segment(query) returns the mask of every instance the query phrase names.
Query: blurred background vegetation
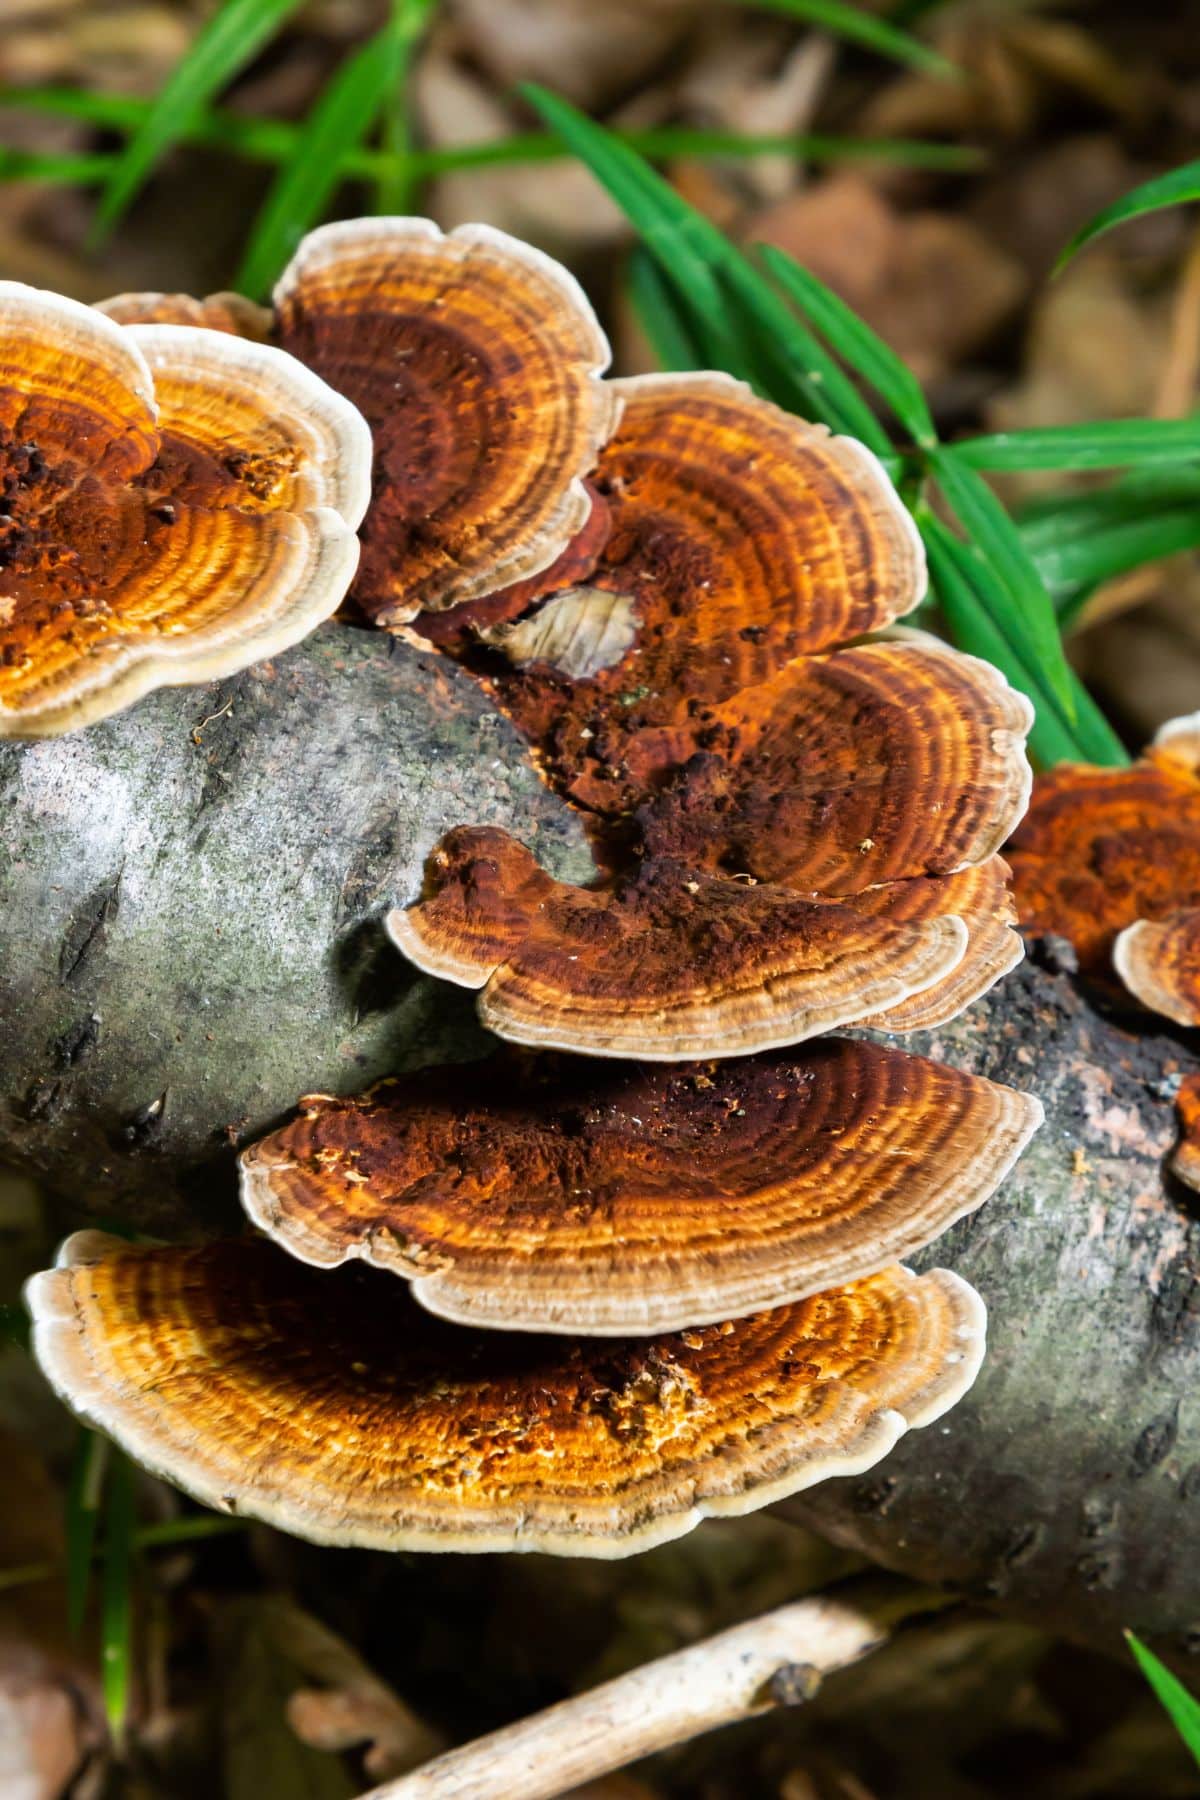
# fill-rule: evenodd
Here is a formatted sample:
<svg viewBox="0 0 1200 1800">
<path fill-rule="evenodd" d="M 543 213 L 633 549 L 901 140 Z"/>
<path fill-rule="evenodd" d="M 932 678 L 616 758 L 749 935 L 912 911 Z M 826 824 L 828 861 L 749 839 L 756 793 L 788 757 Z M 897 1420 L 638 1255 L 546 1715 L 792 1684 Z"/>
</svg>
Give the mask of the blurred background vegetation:
<svg viewBox="0 0 1200 1800">
<path fill-rule="evenodd" d="M 1131 9 L 1126 0 L 913 0 L 873 5 L 814 0 L 0 0 L 0 274 L 94 300 L 125 289 L 238 290 L 263 299 L 301 234 L 322 218 L 380 209 L 490 222 L 540 245 L 577 270 L 613 337 L 619 373 L 697 362 L 731 367 L 777 398 L 875 441 L 927 531 L 943 629 L 1001 663 L 1039 702 L 1039 754 L 1114 761 L 1200 699 L 1200 229 L 1187 207 L 1148 204 L 1051 274 L 1074 234 L 1133 190 L 1193 162 L 1200 147 L 1200 6 Z M 196 1511 L 77 1429 L 47 1397 L 23 1351 L 19 1280 L 47 1254 L 39 1194 L 25 1181 L 0 1179 L 0 1790 L 6 1798 L 336 1800 L 425 1755 L 845 1572 L 845 1556 L 768 1517 L 718 1526 L 623 1566 L 326 1552 Z M 958 1613 L 922 1626 L 799 1711 L 721 1736 L 602 1787 L 609 1800 L 991 1800 L 1153 1800 L 1199 1792 L 1195 1765 L 1136 1671 L 982 1615 Z M 1195 168 L 1150 200 L 1195 198 Z"/>
</svg>

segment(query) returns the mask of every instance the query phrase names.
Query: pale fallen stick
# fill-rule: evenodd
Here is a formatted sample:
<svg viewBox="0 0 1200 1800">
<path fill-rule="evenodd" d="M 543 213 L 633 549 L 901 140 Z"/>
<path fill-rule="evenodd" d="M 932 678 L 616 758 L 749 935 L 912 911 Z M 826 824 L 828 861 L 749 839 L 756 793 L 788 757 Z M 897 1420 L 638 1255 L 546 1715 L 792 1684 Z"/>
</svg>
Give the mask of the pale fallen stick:
<svg viewBox="0 0 1200 1800">
<path fill-rule="evenodd" d="M 824 1675 L 853 1663 L 883 1644 L 900 1618 L 949 1605 L 951 1598 L 939 1590 L 875 1581 L 845 1592 L 796 1601 L 633 1671 L 521 1721 L 444 1754 L 400 1778 L 372 1789 L 362 1800 L 553 1800 L 573 1787 L 713 1729 L 811 1696 Z"/>
</svg>

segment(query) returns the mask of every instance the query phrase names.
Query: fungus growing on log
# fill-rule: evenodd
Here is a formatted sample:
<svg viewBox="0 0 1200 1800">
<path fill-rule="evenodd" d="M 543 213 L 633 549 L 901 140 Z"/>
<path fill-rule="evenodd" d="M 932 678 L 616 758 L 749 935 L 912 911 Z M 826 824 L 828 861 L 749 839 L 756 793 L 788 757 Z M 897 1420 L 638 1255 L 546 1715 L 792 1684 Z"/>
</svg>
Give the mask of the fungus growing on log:
<svg viewBox="0 0 1200 1800">
<path fill-rule="evenodd" d="M 1005 866 L 993 854 L 1027 804 L 1029 773 L 1023 746 L 1030 708 L 989 665 L 946 649 L 878 643 L 796 663 L 728 705 L 742 716 L 686 762 L 681 776 L 635 816 L 643 852 L 612 881 L 586 890 L 554 882 L 516 840 L 495 831 L 457 830 L 432 853 L 422 899 L 387 916 L 388 931 L 406 955 L 429 973 L 481 990 L 479 1017 L 502 1037 L 531 1045 L 656 1058 L 735 1055 L 794 1042 L 835 1027 L 867 1020 L 900 1031 L 942 1022 L 983 992 L 1021 956 L 1004 889 Z"/>
<path fill-rule="evenodd" d="M 1029 707 L 991 667 L 928 640 L 862 643 L 920 602 L 926 571 L 915 526 L 873 454 L 712 374 L 603 383 L 609 351 L 582 293 L 547 259 L 487 228 L 377 219 L 324 228 L 305 240 L 276 292 L 270 335 L 362 409 L 375 438 L 374 490 L 353 597 L 370 621 L 438 645 L 471 671 L 528 739 L 547 782 L 590 814 L 607 875 L 591 888 L 555 881 L 507 830 L 461 824 L 432 850 L 422 899 L 387 915 L 389 935 L 424 970 L 480 991 L 479 1016 L 499 1035 L 539 1049 L 702 1065 L 670 1070 L 503 1053 L 488 1064 L 397 1078 L 353 1101 L 311 1096 L 298 1119 L 244 1153 L 243 1201 L 271 1237 L 139 1251 L 85 1233 L 30 1290 L 38 1358 L 66 1399 L 147 1462 L 210 1504 L 237 1508 L 319 1540 L 403 1548 L 524 1548 L 613 1556 L 681 1533 L 707 1513 L 747 1511 L 832 1474 L 866 1469 L 911 1425 L 937 1417 L 970 1385 L 982 1354 L 983 1310 L 975 1293 L 943 1270 L 917 1278 L 899 1264 L 992 1192 L 1041 1120 L 1036 1099 L 876 1045 L 835 1041 L 784 1054 L 785 1047 L 844 1023 L 908 1030 L 952 1017 L 1017 960 L 1000 848 L 1027 803 Z M 122 296 L 116 317 L 207 319 L 222 343 L 267 327 L 221 297 Z"/>
<path fill-rule="evenodd" d="M 600 888 L 578 888 L 552 879 L 519 841 L 496 829 L 463 827 L 451 832 L 428 858 L 424 899 L 386 915 L 386 930 L 405 955 L 427 973 L 479 991 L 480 1022 L 505 1039 L 530 1046 L 656 1060 L 737 1056 L 792 1043 L 888 1010 L 942 981 L 963 962 L 969 933 L 960 918 L 936 914 L 901 923 L 856 912 L 852 901 L 810 899 L 783 886 L 745 884 L 672 858 L 646 856 L 627 877 Z"/>
<path fill-rule="evenodd" d="M 172 324 L 123 328 L 78 303 L 12 283 L 2 283 L 0 304 L 0 737 L 44 737 L 82 726 L 128 705 L 151 689 L 230 673 L 296 643 L 339 605 L 357 565 L 356 530 L 368 500 L 371 439 L 352 405 L 290 356 L 234 336 Z"/>
<path fill-rule="evenodd" d="M 1085 976 L 1115 985 L 1115 975 L 1138 1003 L 1184 1025 L 1200 1024 L 1200 714 L 1165 723 L 1138 763 L 1121 770 L 1063 764 L 1037 780 L 1029 813 L 1013 837 L 1009 853 L 1021 923 L 1033 931 L 1052 933 L 1071 941 Z"/>
<path fill-rule="evenodd" d="M 373 501 L 362 534 L 362 559 L 353 598 L 370 620 L 387 627 L 401 625 L 422 608 L 438 610 L 484 597 L 548 569 L 587 522 L 592 504 L 584 480 L 620 412 L 618 387 L 599 379 L 610 360 L 609 346 L 575 277 L 542 252 L 486 225 L 465 225 L 445 235 L 433 221 L 417 218 L 365 218 L 324 226 L 305 237 L 274 291 L 273 339 L 357 405 L 372 429 L 375 447 Z M 223 295 L 198 303 L 183 296 L 123 295 L 105 305 L 122 319 L 173 307 L 172 316 L 190 317 L 192 308 L 219 309 Z"/>
<path fill-rule="evenodd" d="M 1170 1159 L 1170 1168 L 1179 1179 L 1194 1190 L 1200 1191 L 1200 1076 L 1194 1073 L 1182 1079 L 1176 1098 L 1176 1109 L 1180 1126 L 1180 1139 Z"/>
<path fill-rule="evenodd" d="M 321 1268 L 356 1258 L 409 1279 L 419 1303 L 444 1318 L 496 1329 L 612 1335 L 682 1329 L 793 1302 L 914 1253 L 984 1201 L 1003 1178 L 1042 1118 L 1036 1098 L 870 1042 L 830 1039 L 797 1052 L 722 1064 L 659 1069 L 507 1055 L 386 1081 L 359 1098 L 307 1098 L 295 1120 L 241 1154 L 242 1198 L 250 1219 L 294 1255 Z"/>
<path fill-rule="evenodd" d="M 625 404 L 615 433 L 600 454 L 593 480 L 607 504 L 608 539 L 592 546 L 592 567 L 579 555 L 559 590 L 516 626 L 482 635 L 512 666 L 489 665 L 498 701 L 531 740 L 554 783 L 578 802 L 604 812 L 625 811 L 647 795 L 646 780 L 626 767 L 625 749 L 644 729 L 675 726 L 675 764 L 704 742 L 710 708 L 766 681 L 789 663 L 887 625 L 919 603 L 925 584 L 923 553 L 911 520 L 877 461 L 862 445 L 787 414 L 726 375 L 643 376 L 611 384 Z M 580 590 L 598 597 L 580 620 Z M 555 651 L 566 641 L 574 647 L 566 661 Z"/>
<path fill-rule="evenodd" d="M 356 1268 L 315 1272 L 261 1239 L 146 1250 L 88 1231 L 67 1241 L 56 1269 L 35 1276 L 27 1288 L 38 1361 L 63 1399 L 145 1464 L 216 1509 L 260 1518 L 315 1541 L 400 1550 L 536 1550 L 565 1554 L 617 1557 L 684 1534 L 706 1516 L 741 1514 L 828 1477 L 870 1468 L 907 1428 L 931 1423 L 969 1389 L 983 1356 L 985 1311 L 974 1290 L 946 1270 L 917 1277 L 895 1264 L 862 1281 L 738 1321 L 638 1339 L 569 1339 L 471 1331 L 433 1319 L 382 1273 Z"/>
<path fill-rule="evenodd" d="M 275 321 L 271 311 L 235 292 L 219 292 L 200 300 L 180 293 L 141 292 L 123 294 L 99 303 L 96 309 L 122 325 L 161 324 L 188 325 L 222 332 L 261 342 L 270 341 Z"/>
</svg>

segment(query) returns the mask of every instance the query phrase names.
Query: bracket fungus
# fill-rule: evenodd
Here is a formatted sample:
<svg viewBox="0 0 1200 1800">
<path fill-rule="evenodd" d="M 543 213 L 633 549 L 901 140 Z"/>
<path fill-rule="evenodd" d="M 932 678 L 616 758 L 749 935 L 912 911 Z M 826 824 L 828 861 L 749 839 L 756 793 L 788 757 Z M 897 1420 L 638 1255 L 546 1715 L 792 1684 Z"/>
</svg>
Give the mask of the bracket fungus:
<svg viewBox="0 0 1200 1800">
<path fill-rule="evenodd" d="M 618 387 L 600 380 L 611 354 L 590 304 L 572 275 L 542 252 L 486 225 L 465 225 L 445 234 L 430 219 L 368 218 L 325 225 L 304 238 L 275 290 L 272 338 L 356 404 L 372 429 L 375 450 L 372 506 L 361 533 L 363 553 L 353 598 L 369 619 L 390 629 L 426 608 L 435 611 L 477 599 L 539 573 L 555 561 L 587 521 L 592 503 L 584 481 L 620 412 Z M 122 320 L 146 315 L 192 317 L 191 308 L 220 309 L 224 295 L 199 303 L 182 296 L 128 294 L 104 304 Z"/>
<path fill-rule="evenodd" d="M 526 733 L 550 783 L 591 815 L 601 860 L 616 867 L 613 879 L 585 890 L 551 882 L 514 838 L 459 829 L 435 850 L 418 904 L 390 913 L 387 927 L 401 950 L 426 971 L 481 990 L 480 1017 L 501 1036 L 526 1044 L 654 1059 L 745 1054 L 860 1021 L 906 1031 L 950 1018 L 1021 958 L 996 854 L 1027 805 L 1031 778 L 1024 745 L 1032 710 L 993 667 L 926 638 L 847 645 L 846 639 L 888 627 L 923 597 L 925 574 L 919 538 L 883 470 L 864 447 L 793 418 L 725 376 L 643 377 L 620 383 L 625 411 L 592 476 L 607 509 L 607 538 L 577 549 L 558 593 L 457 634 L 446 646 L 486 681 L 501 708 Z"/>
<path fill-rule="evenodd" d="M 934 1421 L 972 1384 L 984 1350 L 984 1310 L 974 1290 L 946 1270 L 917 1277 L 896 1264 L 853 1284 L 735 1322 L 635 1339 L 569 1339 L 468 1331 L 432 1318 L 379 1273 L 354 1267 L 318 1273 L 262 1240 L 228 1240 L 196 1248 L 141 1249 L 87 1231 L 66 1242 L 57 1268 L 34 1277 L 27 1289 L 38 1361 L 64 1399 L 143 1462 L 217 1510 L 245 1513 L 317 1541 L 399 1550 L 531 1550 L 614 1557 L 683 1535 L 705 1516 L 741 1514 L 833 1475 L 854 1474 L 876 1463 L 905 1429 Z"/>
<path fill-rule="evenodd" d="M 230 673 L 296 643 L 338 607 L 359 556 L 355 532 L 369 497 L 370 437 L 356 410 L 310 371 L 280 351 L 230 335 L 175 324 L 124 328 L 76 302 L 13 283 L 0 283 L 0 737 L 41 737 L 79 727 L 124 707 L 151 689 Z"/>
<path fill-rule="evenodd" d="M 481 990 L 481 1020 L 502 1037 L 532 1045 L 655 1058 L 746 1054 L 856 1022 L 905 1031 L 942 1022 L 976 998 L 1021 958 L 997 850 L 1026 806 L 1030 779 L 1024 748 L 1030 708 L 989 665 L 949 650 L 911 644 L 874 644 L 796 662 L 728 704 L 705 749 L 689 756 L 679 776 L 634 816 L 642 851 L 611 881 L 583 890 L 551 880 L 517 841 L 494 830 L 460 829 L 442 841 L 428 862 L 425 893 L 415 905 L 388 914 L 388 932 L 408 957 L 428 972 Z"/>
<path fill-rule="evenodd" d="M 983 1353 L 983 1303 L 956 1275 L 901 1266 L 996 1188 L 1042 1118 L 1037 1099 L 886 1046 L 844 1039 L 788 1048 L 840 1024 L 910 1031 L 952 1018 L 1020 957 L 1000 849 L 1028 802 L 1027 705 L 992 667 L 924 638 L 862 642 L 912 611 L 926 587 L 921 539 L 880 464 L 865 447 L 794 418 L 720 374 L 601 381 L 609 350 L 582 291 L 549 259 L 489 228 L 386 218 L 325 227 L 303 241 L 266 314 L 226 296 L 121 295 L 90 328 L 128 372 L 152 363 L 162 412 L 113 466 L 130 482 L 165 457 L 181 497 L 214 457 L 155 448 L 214 368 L 316 371 L 374 436 L 373 491 L 352 598 L 370 621 L 435 645 L 465 665 L 524 734 L 548 783 L 589 817 L 605 874 L 587 889 L 554 880 L 513 835 L 464 822 L 432 850 L 424 896 L 385 920 L 394 943 L 426 971 L 478 990 L 483 1023 L 534 1050 L 393 1079 L 352 1100 L 310 1095 L 296 1119 L 242 1153 L 242 1202 L 261 1235 L 191 1247 L 138 1248 L 84 1232 L 28 1288 L 37 1357 L 63 1398 L 143 1461 L 212 1506 L 246 1512 L 318 1541 L 394 1548 L 523 1549 L 614 1557 L 876 1463 L 905 1428 L 934 1420 L 970 1386 Z M 211 433 L 248 432 L 252 409 L 211 402 Z M 351 460 L 356 492 L 341 518 L 357 525 L 366 459 Z M 310 463 L 299 456 L 289 497 L 312 489 Z"/>
<path fill-rule="evenodd" d="M 1200 1025 L 1200 715 L 1190 715 L 1166 723 L 1134 766 L 1117 770 L 1062 764 L 1037 781 L 1028 815 L 1013 837 L 1009 853 L 1021 922 L 1031 930 L 1053 933 L 1071 941 L 1085 976 L 1112 983 L 1114 975 L 1139 1004 L 1184 1025 Z"/>
<path fill-rule="evenodd" d="M 714 1065 L 655 1068 L 507 1055 L 387 1081 L 358 1098 L 309 1097 L 294 1121 L 241 1154 L 243 1202 L 252 1221 L 294 1255 L 320 1268 L 357 1258 L 410 1279 L 416 1300 L 443 1318 L 497 1329 L 621 1335 L 712 1323 L 794 1301 L 912 1254 L 988 1198 L 1042 1119 L 1037 1099 L 897 1050 L 831 1038 L 801 1051 Z"/>
</svg>

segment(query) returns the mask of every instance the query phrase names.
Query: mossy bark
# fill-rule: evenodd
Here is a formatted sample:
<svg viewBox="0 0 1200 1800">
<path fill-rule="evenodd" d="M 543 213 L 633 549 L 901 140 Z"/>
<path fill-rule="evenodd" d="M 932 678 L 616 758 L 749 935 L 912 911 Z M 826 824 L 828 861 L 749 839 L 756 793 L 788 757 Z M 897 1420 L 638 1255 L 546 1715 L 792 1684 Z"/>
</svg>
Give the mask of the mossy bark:
<svg viewBox="0 0 1200 1800">
<path fill-rule="evenodd" d="M 353 1091 L 390 1069 L 474 1054 L 484 1047 L 468 995 L 417 976 L 386 943 L 378 919 L 385 904 L 414 894 L 429 846 L 456 823 L 498 823 L 517 831 L 556 874 L 581 878 L 591 866 L 578 823 L 539 783 L 515 735 L 460 670 L 375 634 L 333 624 L 287 656 L 208 689 L 160 693 L 117 719 L 62 741 L 0 748 L 0 1157 L 39 1172 L 73 1214 L 115 1215 L 165 1235 L 214 1228 L 237 1217 L 233 1149 L 280 1119 L 303 1091 Z M 1200 1649 L 1200 1224 L 1194 1199 L 1165 1176 L 1177 1078 L 1200 1065 L 1190 1042 L 1097 1012 L 1064 972 L 1033 959 L 949 1028 L 906 1045 L 1041 1094 L 1048 1122 L 1001 1193 L 919 1259 L 956 1268 L 980 1289 L 991 1311 L 991 1354 L 973 1394 L 943 1421 L 905 1441 L 877 1472 L 800 1495 L 785 1510 L 888 1565 L 941 1581 L 1096 1645 L 1115 1648 L 1127 1623 L 1179 1654 Z"/>
</svg>

